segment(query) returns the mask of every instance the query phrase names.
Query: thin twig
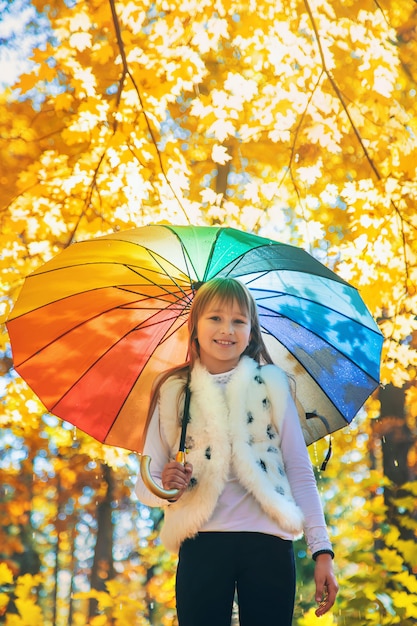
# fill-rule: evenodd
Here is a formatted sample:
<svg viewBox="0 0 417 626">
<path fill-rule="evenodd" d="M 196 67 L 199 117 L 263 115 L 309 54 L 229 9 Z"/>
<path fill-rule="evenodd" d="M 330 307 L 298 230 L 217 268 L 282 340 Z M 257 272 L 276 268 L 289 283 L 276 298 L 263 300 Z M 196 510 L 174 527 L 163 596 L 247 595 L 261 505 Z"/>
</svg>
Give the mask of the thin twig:
<svg viewBox="0 0 417 626">
<path fill-rule="evenodd" d="M 315 34 L 317 45 L 323 68 L 336 95 L 339 100 L 348 119 L 354 133 L 374 174 L 378 181 L 384 180 L 368 151 L 363 141 L 359 131 L 354 122 L 350 114 L 346 103 L 344 97 L 327 65 L 317 26 L 308 0 L 303 0 Z M 404 222 L 400 210 L 391 198 L 390 203 L 394 209 L 400 221 L 400 227 L 402 238 L 404 266 L 406 278 L 406 283 L 409 277 L 409 267 L 407 255 L 406 242 L 404 226 Z"/>
<path fill-rule="evenodd" d="M 392 25 L 387 17 L 385 12 L 378 0 L 374 0 L 375 5 L 381 13 L 387 25 L 391 28 L 396 31 L 396 41 L 391 43 L 397 46 L 401 45 L 401 41 L 398 35 L 397 29 Z M 411 80 L 415 83 L 415 79 L 410 69 L 402 59 L 400 56 L 399 61 L 401 66 L 408 77 Z M 413 12 L 414 13 L 416 9 L 414 9 Z M 413 0 L 416 2 L 417 0 Z"/>
<path fill-rule="evenodd" d="M 292 173 L 292 165 L 294 158 L 297 145 L 297 140 L 300 130 L 317 87 L 324 73 L 323 69 L 312 89 L 305 107 L 300 116 L 300 119 L 296 127 L 293 140 L 291 145 L 289 162 L 287 167 L 278 183 L 278 187 L 280 187 L 289 173 L 298 198 L 300 201 L 300 194 L 296 182 Z M 259 228 L 261 216 L 260 216 L 255 223 L 253 227 L 254 231 Z M 268 130 L 261 131 L 261 135 L 264 133 L 269 132 L 273 129 L 272 125 Z"/>
<path fill-rule="evenodd" d="M 146 112 L 141 94 L 135 79 L 128 66 L 124 44 L 119 21 L 116 10 L 115 4 L 115 0 L 109 0 L 119 49 L 122 61 L 123 69 L 122 76 L 119 83 L 119 87 L 117 97 L 117 106 L 119 106 L 120 101 L 126 76 L 129 76 L 135 89 L 150 137 L 155 149 L 160 169 L 165 180 L 183 212 L 188 223 L 190 224 L 190 220 L 185 209 L 180 200 L 171 183 L 168 178 L 162 159 L 161 153 L 158 147 L 156 138 L 148 116 Z"/>
</svg>

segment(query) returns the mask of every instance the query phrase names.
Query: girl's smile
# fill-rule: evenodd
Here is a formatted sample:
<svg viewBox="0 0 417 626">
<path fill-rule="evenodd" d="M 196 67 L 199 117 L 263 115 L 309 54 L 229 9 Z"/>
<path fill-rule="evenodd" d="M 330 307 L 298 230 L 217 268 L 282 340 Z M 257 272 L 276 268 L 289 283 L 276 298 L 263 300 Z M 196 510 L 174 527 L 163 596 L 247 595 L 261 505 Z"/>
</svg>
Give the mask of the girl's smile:
<svg viewBox="0 0 417 626">
<path fill-rule="evenodd" d="M 215 300 L 206 307 L 197 324 L 197 335 L 200 360 L 211 373 L 222 373 L 235 367 L 250 340 L 251 327 L 250 320 L 246 311 L 242 311 L 237 302 L 224 303 Z"/>
</svg>

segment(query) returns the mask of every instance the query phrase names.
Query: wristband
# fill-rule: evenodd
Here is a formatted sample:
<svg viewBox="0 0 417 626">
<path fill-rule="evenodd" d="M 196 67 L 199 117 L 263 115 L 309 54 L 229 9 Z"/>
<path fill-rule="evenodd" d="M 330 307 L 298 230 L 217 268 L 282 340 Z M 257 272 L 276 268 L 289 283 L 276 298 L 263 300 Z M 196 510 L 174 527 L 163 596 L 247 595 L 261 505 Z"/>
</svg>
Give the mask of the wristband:
<svg viewBox="0 0 417 626">
<path fill-rule="evenodd" d="M 333 551 L 329 549 L 324 549 L 316 552 L 312 555 L 313 560 L 316 561 L 317 557 L 322 554 L 329 554 L 333 560 L 335 555 Z"/>
</svg>

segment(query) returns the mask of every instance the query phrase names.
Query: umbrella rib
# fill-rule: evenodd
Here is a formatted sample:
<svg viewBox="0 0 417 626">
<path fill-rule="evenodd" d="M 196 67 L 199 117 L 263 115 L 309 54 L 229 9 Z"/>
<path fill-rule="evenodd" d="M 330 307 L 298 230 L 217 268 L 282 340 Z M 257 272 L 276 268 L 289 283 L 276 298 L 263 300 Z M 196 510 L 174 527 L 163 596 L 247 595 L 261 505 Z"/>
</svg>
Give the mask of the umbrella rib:
<svg viewBox="0 0 417 626">
<path fill-rule="evenodd" d="M 152 300 L 161 301 L 162 303 L 166 303 L 166 300 L 161 296 L 150 296 L 145 292 L 141 292 L 134 289 L 130 289 L 126 286 L 114 286 L 115 289 L 125 292 L 139 295 L 140 296 L 145 296 L 145 299 L 139 299 L 140 303 L 144 300 Z M 163 290 L 167 294 L 176 297 L 176 302 L 179 303 L 184 302 L 185 298 L 189 303 L 190 299 L 184 290 L 179 287 L 178 286 L 178 290 L 183 294 L 181 297 L 177 296 L 175 291 L 171 291 L 168 289 L 156 283 L 153 282 L 149 283 Z M 121 308 L 131 308 L 131 305 L 125 304 L 127 305 L 121 305 Z M 155 308 L 155 310 L 161 310 L 167 307 L 162 307 L 162 305 L 160 309 Z"/>
<path fill-rule="evenodd" d="M 181 292 L 186 299 L 187 297 L 190 302 L 190 300 L 187 294 L 183 288 L 177 283 L 176 279 L 167 272 L 163 267 L 158 260 L 154 255 L 153 252 L 148 249 L 147 248 L 148 253 L 164 272 L 166 275 L 175 285 Z M 155 282 L 151 282 L 156 286 L 160 287 L 162 286 Z M 190 281 L 190 286 L 191 284 L 191 279 L 189 271 L 188 273 L 188 277 Z M 168 290 L 167 291 L 169 293 L 173 293 Z"/>
<path fill-rule="evenodd" d="M 187 321 L 187 319 L 183 319 L 183 320 L 178 328 L 177 328 L 173 331 L 168 333 L 168 331 L 165 333 L 164 337 L 160 340 L 159 345 L 161 345 L 177 332 L 178 332 L 179 328 L 183 326 Z M 174 318 L 174 322 L 179 320 L 181 318 L 178 316 Z M 173 325 L 173 323 L 170 328 L 171 331 Z"/>
<path fill-rule="evenodd" d="M 213 242 L 211 246 L 210 251 L 207 257 L 206 267 L 205 270 L 203 278 L 203 282 L 204 282 L 208 279 L 207 278 L 211 264 L 212 259 L 214 255 L 216 245 L 219 237 L 222 230 L 223 229 L 219 228 L 215 235 Z"/>
<path fill-rule="evenodd" d="M 76 264 L 67 263 L 69 264 L 58 267 L 49 268 L 43 271 L 39 270 L 34 274 L 32 274 L 33 277 L 37 277 L 42 275 L 51 274 L 67 269 L 86 267 L 92 265 L 100 265 L 123 266 L 129 271 L 138 276 L 144 277 L 141 270 L 147 269 L 141 265 L 135 266 L 135 265 L 120 261 L 115 260 L 108 261 L 102 261 L 96 260 L 88 262 L 87 261 Z M 152 259 L 159 267 L 167 277 L 171 279 L 173 283 L 177 285 L 180 290 L 182 288 L 178 285 L 175 279 L 167 272 L 163 266 L 158 260 L 157 255 L 152 251 L 144 246 L 141 246 L 149 255 Z M 183 270 L 171 263 L 170 264 L 180 272 Z M 159 286 L 156 282 L 148 280 L 152 283 Z M 188 274 L 188 278 L 192 281 Z"/>
<path fill-rule="evenodd" d="M 163 266 L 157 257 L 165 258 L 160 255 L 149 248 L 142 244 L 141 243 L 141 247 L 145 250 L 152 259 L 161 269 L 165 274 L 178 288 L 182 292 L 184 296 L 188 298 L 187 294 L 171 275 Z M 186 248 L 183 242 L 175 231 L 168 227 L 167 227 L 170 231 L 177 239 L 181 247 L 183 255 L 183 259 L 187 269 L 187 273 L 190 284 L 190 286 L 192 282 L 191 275 L 189 268 L 191 266 L 196 276 L 197 276 L 196 270 L 189 256 L 186 252 Z M 182 271 L 180 268 L 169 261 L 170 265 L 174 266 L 178 271 Z M 136 273 L 141 276 L 140 272 L 132 269 Z M 158 286 L 161 286 L 157 283 L 151 283 Z M 130 268 L 131 270 L 130 266 L 126 266 Z"/>
<path fill-rule="evenodd" d="M 186 250 L 185 246 L 183 242 L 175 231 L 168 226 L 163 226 L 166 228 L 174 235 L 180 244 L 183 255 L 183 257 L 187 270 L 188 277 L 191 285 L 191 274 L 189 270 L 189 266 L 191 266 L 196 276 L 197 276 L 196 270 L 188 254 L 186 254 Z M 188 297 L 184 290 L 178 285 L 175 280 L 166 270 L 158 260 L 155 252 L 149 248 L 142 244 L 141 246 L 157 264 L 172 281 L 183 292 L 184 296 Z M 175 266 L 178 271 L 181 271 L 179 267 L 170 262 L 171 265 Z M 162 255 L 158 255 L 159 257 L 163 258 Z"/>
<path fill-rule="evenodd" d="M 272 267 L 264 272 L 266 274 L 272 271 L 276 271 L 279 269 L 283 271 L 291 271 L 309 275 L 318 276 L 334 282 L 342 284 L 358 291 L 357 289 L 336 274 L 330 269 L 304 250 L 301 250 L 315 262 L 324 268 L 329 275 L 324 276 L 317 273 L 313 273 L 309 270 L 299 269 L 280 268 Z M 227 275 L 234 271 L 242 260 L 248 253 L 252 252 L 254 248 L 251 248 L 236 257 Z M 256 247 L 256 251 L 264 248 L 269 249 L 273 247 L 279 247 L 280 243 L 274 244 L 262 244 Z M 280 244 L 284 246 L 289 244 Z"/>
<path fill-rule="evenodd" d="M 178 332 L 178 327 L 175 331 L 169 332 L 167 331 L 164 335 L 164 337 L 159 340 L 158 345 L 162 345 L 166 341 L 176 332 Z M 116 422 L 126 403 L 129 395 L 127 395 L 121 405 L 113 420 L 112 425 Z M 153 354 L 150 354 L 144 365 L 142 369 L 143 370 L 152 358 Z M 141 374 L 141 371 L 136 378 L 136 380 L 132 387 L 135 385 Z M 184 320 L 181 326 L 182 326 L 187 322 Z M 173 321 L 179 320 L 177 316 Z M 173 323 L 168 330 L 171 331 Z"/>
<path fill-rule="evenodd" d="M 334 403 L 334 402 L 326 388 L 324 388 L 313 374 L 312 372 L 308 370 L 302 362 L 287 345 L 283 344 L 281 340 L 276 337 L 269 331 L 262 326 L 262 330 L 263 334 L 269 335 L 281 344 L 288 352 L 296 362 L 300 364 L 300 365 L 309 377 L 313 380 L 316 385 L 318 385 L 321 391 L 331 404 L 332 404 L 340 411 Z M 353 361 L 348 357 L 345 357 L 362 371 L 370 380 L 376 380 L 362 369 L 358 364 Z M 370 392 L 367 397 L 369 397 L 372 392 Z M 324 342 L 329 346 L 328 342 Z M 344 417 L 343 413 L 340 414 Z"/>
<path fill-rule="evenodd" d="M 141 267 L 140 268 L 136 268 L 125 263 L 119 263 L 130 271 L 144 279 L 149 283 L 163 290 L 167 293 L 171 295 L 175 295 L 175 292 L 170 290 L 156 281 L 149 278 L 145 277 L 141 270 L 146 269 Z M 169 273 L 167 271 L 160 262 L 154 252 L 149 249 L 142 246 L 147 252 L 152 259 L 159 267 L 162 271 L 172 282 L 185 297 L 188 297 L 185 291 L 173 276 Z M 181 271 L 179 267 L 173 266 L 179 271 Z M 114 260 L 111 264 L 118 264 Z M 191 279 L 188 274 L 188 277 L 191 284 Z M 123 287 L 118 286 L 119 289 Z"/>
<path fill-rule="evenodd" d="M 145 292 L 143 293 L 133 289 L 130 289 L 126 286 L 114 285 L 110 285 L 106 287 L 96 287 L 92 289 L 88 289 L 81 293 L 69 294 L 56 300 L 45 303 L 31 310 L 30 315 L 35 311 L 40 311 L 52 304 L 55 304 L 59 302 L 63 302 L 72 298 L 86 293 L 90 293 L 95 291 L 99 292 L 103 289 L 114 289 L 125 292 L 135 294 L 139 296 L 146 296 L 147 301 L 151 299 L 158 301 L 161 300 L 162 304 L 166 302 L 161 296 L 150 296 Z M 115 308 L 125 308 L 129 305 L 119 305 L 116 307 L 113 306 L 106 310 L 101 311 L 89 319 L 93 319 L 98 316 Z M 176 292 L 162 287 L 153 281 L 147 281 L 154 285 L 164 290 L 166 294 L 176 296 Z M 27 311 L 13 318 L 13 321 L 24 317 L 27 313 Z M 177 302 L 182 302 L 184 298 L 177 297 Z M 187 294 L 180 288 L 178 289 L 188 298 Z M 161 307 L 160 311 L 167 307 Z"/>
<path fill-rule="evenodd" d="M 185 290 L 181 287 L 173 277 L 166 273 L 166 276 L 171 279 L 173 283 L 178 289 L 182 293 L 182 297 L 176 296 L 176 291 L 171 290 L 155 281 L 145 277 L 141 272 L 125 264 L 119 264 L 125 266 L 133 273 L 147 281 L 147 283 L 159 288 L 167 294 L 177 297 L 177 301 L 181 302 L 185 300 L 189 303 L 191 302 L 191 298 L 187 294 Z M 115 289 L 131 293 L 135 293 L 139 295 L 144 295 L 150 298 L 147 294 L 131 289 L 126 286 L 116 285 L 107 285 L 84 290 L 82 293 L 87 293 L 95 291 L 99 291 L 106 288 L 111 289 Z M 42 304 L 36 308 L 34 308 L 29 312 L 39 311 L 50 304 L 64 301 L 80 294 L 78 293 L 71 293 L 59 299 Z M 159 296 L 154 296 L 152 299 L 165 301 Z M 57 271 L 64 268 L 56 268 L 58 269 L 48 271 L 48 272 Z M 25 313 L 22 314 L 14 318 L 24 317 Z M 112 262 L 113 266 L 116 263 Z"/>
<path fill-rule="evenodd" d="M 177 232 L 168 226 L 167 227 L 169 231 L 176 237 L 181 247 L 183 255 L 184 262 L 187 268 L 188 276 L 190 280 L 191 285 L 191 273 L 189 270 L 189 265 L 192 268 L 197 279 L 199 278 L 197 271 L 194 265 L 190 256 L 187 251 L 185 244 L 179 236 Z"/>
<path fill-rule="evenodd" d="M 120 305 L 116 307 L 111 307 L 103 311 L 103 310 L 89 318 L 73 326 L 50 341 L 43 345 L 42 349 L 36 351 L 36 354 L 44 350 L 52 345 L 57 341 L 68 335 L 76 329 L 81 327 L 88 322 L 98 318 L 104 314 L 117 309 L 122 310 L 130 307 L 126 305 Z M 148 322 L 153 316 L 158 313 L 165 310 L 171 310 L 175 312 L 177 309 L 172 306 L 171 307 L 159 308 L 149 308 L 148 311 L 155 311 L 154 315 L 149 317 L 144 321 Z M 18 367 L 20 367 L 32 359 L 34 355 L 32 354 L 18 364 Z M 151 324 L 147 324 L 147 326 L 156 326 L 157 324 L 163 322 L 155 322 Z M 171 317 L 174 321 L 180 317 L 176 314 Z M 143 321 L 134 328 L 139 329 L 143 324 Z M 184 311 L 184 307 L 178 307 L 180 311 Z M 167 317 L 164 321 L 170 320 Z M 44 307 L 39 307 L 39 310 Z"/>
<path fill-rule="evenodd" d="M 153 326 L 158 326 L 158 324 L 164 323 L 171 320 L 174 322 L 179 319 L 180 319 L 181 315 L 176 314 L 171 317 L 167 317 L 162 321 L 155 321 L 151 323 L 147 323 L 155 316 L 152 316 L 148 318 L 143 322 L 134 327 L 130 332 L 141 329 L 142 328 L 149 328 Z"/>
</svg>

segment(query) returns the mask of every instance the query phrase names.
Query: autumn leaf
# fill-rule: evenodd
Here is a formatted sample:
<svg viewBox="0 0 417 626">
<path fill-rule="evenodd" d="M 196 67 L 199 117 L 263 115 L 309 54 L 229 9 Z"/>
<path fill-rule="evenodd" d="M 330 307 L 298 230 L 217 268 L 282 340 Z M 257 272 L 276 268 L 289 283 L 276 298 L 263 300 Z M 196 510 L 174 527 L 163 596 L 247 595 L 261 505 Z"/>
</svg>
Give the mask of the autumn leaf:
<svg viewBox="0 0 417 626">
<path fill-rule="evenodd" d="M 211 155 L 213 161 L 220 164 L 224 164 L 232 159 L 232 157 L 228 154 L 227 149 L 226 147 L 217 144 L 213 146 Z"/>
<path fill-rule="evenodd" d="M 395 550 L 391 550 L 387 548 L 381 549 L 383 550 L 378 550 L 378 554 L 383 562 L 388 571 L 394 572 L 398 572 L 402 571 L 403 567 L 403 562 L 401 557 Z"/>
<path fill-rule="evenodd" d="M 9 603 L 10 599 L 10 598 L 6 593 L 0 592 L 0 615 L 3 615 Z"/>
<path fill-rule="evenodd" d="M 21 617 L 21 622 L 22 626 L 43 626 L 44 623 L 41 608 L 35 604 L 34 600 L 24 599 L 15 599 L 16 606 Z"/>
<path fill-rule="evenodd" d="M 326 626 L 331 626 L 337 623 L 333 617 L 332 613 L 325 614 L 319 618 L 315 615 L 315 609 L 311 609 L 297 622 L 299 626 L 319 626 L 317 625 Z"/>
<path fill-rule="evenodd" d="M 13 583 L 13 574 L 11 570 L 9 568 L 6 563 L 0 563 L 0 586 L 11 584 Z"/>
<path fill-rule="evenodd" d="M 395 606 L 401 609 L 405 609 L 405 614 L 411 619 L 417 619 L 417 606 L 415 601 L 416 597 L 409 594 L 405 592 L 401 592 L 393 591 L 392 595 Z"/>
</svg>

